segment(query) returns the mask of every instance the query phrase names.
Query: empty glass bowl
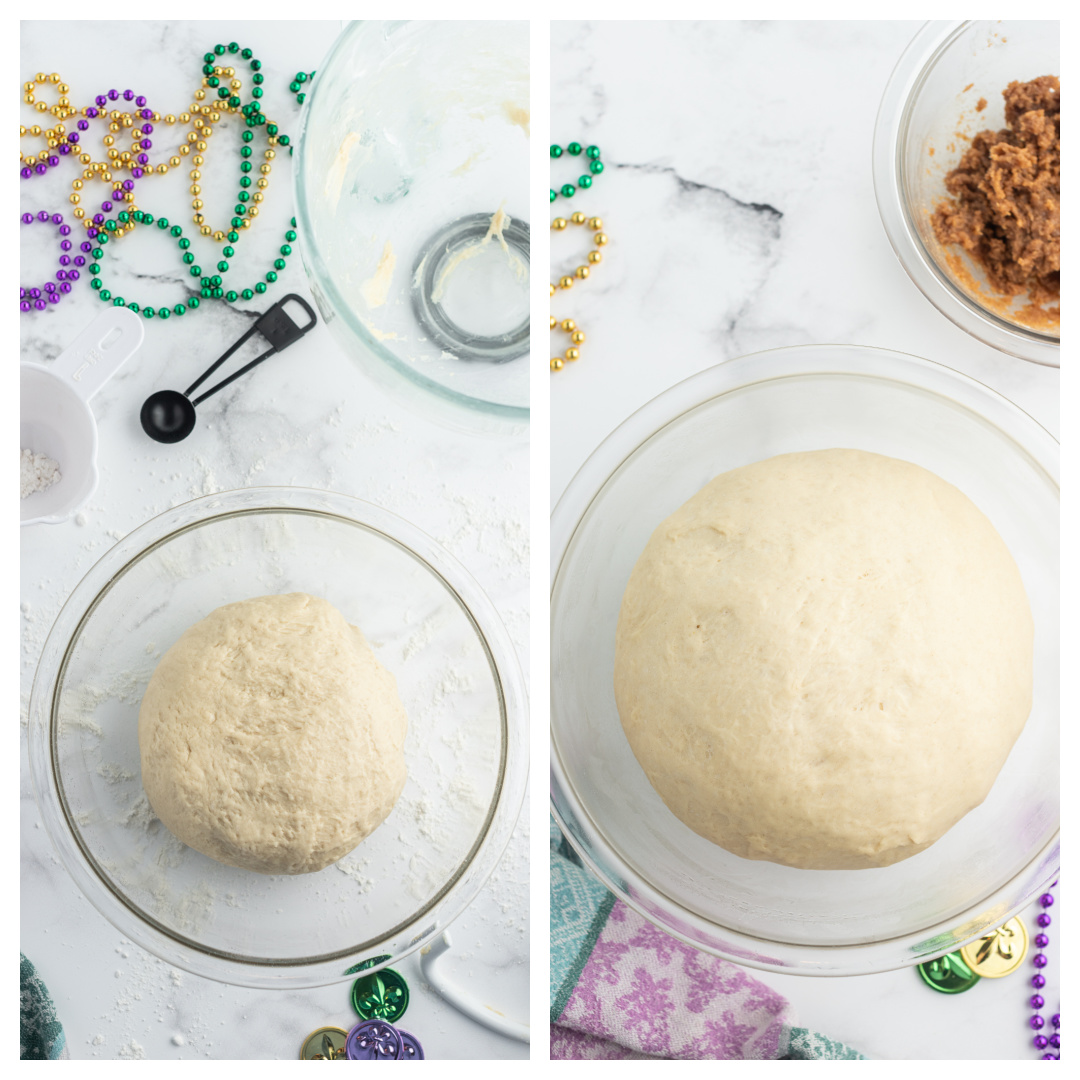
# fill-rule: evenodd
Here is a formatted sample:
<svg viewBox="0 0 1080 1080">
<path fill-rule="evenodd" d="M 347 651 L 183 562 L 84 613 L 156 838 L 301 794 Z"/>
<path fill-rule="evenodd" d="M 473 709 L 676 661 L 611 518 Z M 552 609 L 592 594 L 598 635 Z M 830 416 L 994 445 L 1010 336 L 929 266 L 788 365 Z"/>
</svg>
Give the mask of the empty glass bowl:
<svg viewBox="0 0 1080 1080">
<path fill-rule="evenodd" d="M 944 176 L 959 163 L 969 138 L 981 130 L 1005 128 L 1003 92 L 1010 82 L 1060 74 L 1059 24 L 1052 21 L 991 20 L 926 23 L 905 50 L 888 81 L 878 112 L 873 142 L 873 172 L 876 197 L 886 234 L 903 267 L 923 294 L 950 320 L 977 339 L 1008 354 L 1045 365 L 1059 366 L 1059 324 L 1034 325 L 1024 311 L 1026 295 L 1007 302 L 992 291 L 981 268 L 956 246 L 944 249 L 934 234 L 930 219 L 936 204 L 947 195 Z M 949 264 L 958 260 L 964 271 L 958 274 Z M 975 108 L 982 97 L 988 104 L 980 111 Z"/>
<path fill-rule="evenodd" d="M 347 979 L 354 964 L 380 956 L 380 967 L 432 941 L 468 905 L 495 866 L 511 834 L 523 797 L 527 772 L 526 705 L 523 683 L 513 647 L 491 603 L 463 568 L 423 533 L 386 511 L 346 496 L 297 488 L 256 488 L 202 497 L 155 518 L 118 542 L 78 584 L 47 637 L 31 694 L 29 742 L 32 779 L 42 819 L 60 858 L 88 899 L 126 936 L 177 967 L 228 983 L 261 987 L 314 986 Z M 394 674 L 409 720 L 406 788 L 388 819 L 347 856 L 316 874 L 267 876 L 225 866 L 179 843 L 155 817 L 142 790 L 137 730 L 139 703 L 159 657 L 191 625 L 223 603 L 292 590 L 324 597 L 364 632 L 381 662 Z M 329 762 L 336 748 L 322 747 Z"/>
<path fill-rule="evenodd" d="M 529 413 L 529 30 L 527 22 L 425 22 L 354 22 L 344 31 L 318 70 L 303 116 L 295 181 L 298 226 L 311 287 L 322 314 L 348 355 L 391 394 L 433 419 L 473 433 L 513 434 L 526 431 Z"/>
<path fill-rule="evenodd" d="M 572 845 L 614 893 L 664 929 L 696 947 L 745 965 L 791 973 L 845 975 L 898 968 L 948 952 L 1015 914 L 1052 880 L 1058 864 L 1058 443 L 1018 407 L 972 379 L 927 361 L 882 349 L 817 345 L 775 350 L 726 362 L 683 381 L 640 409 L 605 440 L 571 482 L 552 515 L 551 758 L 553 811 Z M 1030 599 L 1036 626 L 1034 704 L 1029 720 L 986 801 L 926 851 L 889 867 L 851 871 L 812 871 L 738 858 L 694 833 L 666 808 L 637 762 L 622 731 L 613 692 L 616 620 L 629 573 L 656 526 L 720 472 L 780 454 L 833 447 L 856 448 L 908 460 L 931 470 L 966 493 L 992 521 L 1017 561 Z"/>
</svg>

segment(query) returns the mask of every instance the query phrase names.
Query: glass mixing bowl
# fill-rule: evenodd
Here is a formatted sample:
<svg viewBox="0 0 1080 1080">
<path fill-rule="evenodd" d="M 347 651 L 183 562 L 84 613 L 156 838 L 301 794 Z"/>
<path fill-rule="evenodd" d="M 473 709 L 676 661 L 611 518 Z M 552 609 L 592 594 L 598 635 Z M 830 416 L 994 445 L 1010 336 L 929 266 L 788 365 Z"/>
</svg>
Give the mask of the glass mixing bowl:
<svg viewBox="0 0 1080 1080">
<path fill-rule="evenodd" d="M 696 947 L 748 966 L 791 973 L 843 975 L 894 969 L 946 953 L 1014 915 L 1052 879 L 1058 864 L 1058 444 L 1038 423 L 993 391 L 956 371 L 914 357 L 869 347 L 816 345 L 774 350 L 722 363 L 674 386 L 629 418 L 602 443 L 574 478 L 553 512 L 551 622 L 551 800 L 558 823 L 582 858 L 615 894 L 662 928 Z M 848 871 L 812 871 L 738 858 L 694 833 L 666 808 L 635 759 L 621 728 L 613 693 L 615 630 L 622 595 L 632 568 L 656 526 L 718 473 L 779 454 L 832 447 L 856 448 L 905 459 L 927 468 L 965 492 L 993 522 L 1019 565 L 1035 619 L 1035 694 L 1031 716 L 986 801 L 926 851 L 887 868 Z"/>
<path fill-rule="evenodd" d="M 926 23 L 904 51 L 888 82 L 878 112 L 873 141 L 873 179 L 878 207 L 888 239 L 909 277 L 933 305 L 960 328 L 986 344 L 1019 358 L 1051 366 L 1059 366 L 1059 325 L 1027 325 L 1026 296 L 1014 298 L 1011 304 L 991 290 L 982 269 L 955 246 L 945 250 L 934 235 L 930 217 L 936 204 L 947 195 L 944 176 L 957 165 L 969 138 L 981 130 L 1005 128 L 1002 92 L 1010 82 L 1060 74 L 1059 25 L 1055 22 L 993 20 Z M 981 97 L 988 103 L 981 112 L 975 108 Z"/>
<path fill-rule="evenodd" d="M 433 419 L 467 431 L 512 435 L 527 430 L 529 411 L 529 28 L 527 22 L 461 22 L 362 22 L 349 25 L 320 66 L 303 113 L 295 180 L 298 228 L 311 287 L 322 314 L 348 355 L 395 397 Z"/>
<path fill-rule="evenodd" d="M 498 862 L 518 816 L 527 777 L 526 696 L 514 649 L 491 603 L 464 569 L 424 534 L 387 511 L 344 495 L 298 488 L 255 488 L 203 497 L 157 516 L 118 542 L 77 585 L 48 635 L 32 689 L 29 734 L 30 767 L 41 818 L 65 867 L 94 906 L 125 935 L 176 967 L 232 984 L 259 987 L 302 987 L 342 981 L 356 962 L 382 956 L 378 968 L 425 945 L 466 908 Z M 406 787 L 388 819 L 345 858 L 315 874 L 266 877 L 220 864 L 183 845 L 156 819 L 142 790 L 137 732 L 139 703 L 158 659 L 185 629 L 220 605 L 254 596 L 301 590 L 327 599 L 364 632 L 381 662 L 394 674 L 409 720 Z"/>
</svg>

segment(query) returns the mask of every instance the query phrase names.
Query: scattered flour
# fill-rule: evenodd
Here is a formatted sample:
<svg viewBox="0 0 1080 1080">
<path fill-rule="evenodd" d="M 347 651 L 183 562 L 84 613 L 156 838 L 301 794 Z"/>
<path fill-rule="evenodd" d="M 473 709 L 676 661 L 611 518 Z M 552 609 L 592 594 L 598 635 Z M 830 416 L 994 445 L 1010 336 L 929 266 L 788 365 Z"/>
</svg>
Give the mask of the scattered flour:
<svg viewBox="0 0 1080 1080">
<path fill-rule="evenodd" d="M 145 1052 L 143 1046 L 138 1043 L 134 1037 L 120 1047 L 117 1053 L 117 1057 L 128 1059 L 145 1059 Z"/>
<path fill-rule="evenodd" d="M 216 479 L 212 466 L 201 456 L 196 456 L 194 464 L 200 475 L 190 489 L 190 493 L 196 497 L 204 495 L 214 494 L 222 490 L 221 486 Z"/>
<path fill-rule="evenodd" d="M 385 883 L 392 874 L 396 889 L 425 902 L 447 881 L 442 843 L 449 833 L 483 819 L 490 794 L 484 783 L 489 746 L 477 746 L 474 705 L 487 680 L 444 648 L 444 635 L 453 630 L 453 619 L 423 611 L 406 624 L 391 648 L 410 666 L 419 662 L 427 671 L 409 706 L 413 726 L 416 776 L 423 779 L 399 805 L 398 831 L 386 837 L 396 851 L 389 860 L 385 851 L 359 859 L 360 851 L 336 864 L 336 887 L 325 881 L 316 894 L 327 907 L 327 917 L 346 926 L 342 912 L 355 906 L 380 919 L 385 912 Z M 114 869 L 141 892 L 156 916 L 185 931 L 216 920 L 233 907 L 258 915 L 269 896 L 187 877 L 174 871 L 190 854 L 166 833 L 142 793 L 136 761 L 116 751 L 116 716 L 133 715 L 165 639 L 148 626 L 145 636 L 131 648 L 125 672 L 89 672 L 89 681 L 65 689 L 61 705 L 64 733 L 78 740 L 95 787 L 109 793 L 108 810 L 79 821 L 89 829 L 122 827 L 132 844 L 130 861 Z M 172 1037 L 175 1056 L 211 1057 L 219 1015 L 207 1006 L 180 1013 L 176 1000 L 182 973 L 136 948 L 129 959 L 122 951 L 123 972 L 102 995 L 100 1021 L 110 1033 L 89 1040 L 93 1056 L 141 1059 L 158 1052 L 135 1041 L 147 1032 L 136 1024 L 150 1004 L 164 1036 L 182 1029 L 184 1034 Z M 443 517 L 428 525 L 457 556 L 517 585 L 528 578 L 529 560 L 527 516 L 504 499 L 480 490 L 466 495 L 446 484 Z M 494 893 L 513 940 L 528 941 L 528 911 L 527 822 L 522 818 L 509 849 L 486 888 Z M 43 576 L 35 579 L 34 603 L 22 607 L 24 665 L 32 670 L 51 622 L 62 603 L 64 582 Z M 416 474 L 403 469 L 353 493 L 410 517 L 409 506 L 427 504 Z M 75 565 L 82 570 L 138 520 L 108 521 L 99 506 L 76 524 L 88 524 Z M 209 455 L 195 458 L 194 468 L 170 475 L 178 495 L 205 495 L 221 489 Z M 349 446 L 397 438 L 400 430 L 388 416 L 346 426 L 339 408 L 325 422 L 350 428 Z M 264 469 L 276 483 L 292 445 L 271 435 L 261 439 L 248 482 Z M 289 538 L 267 530 L 266 592 L 277 588 L 278 561 L 288 566 Z M 174 577 L 181 582 L 190 576 L 189 558 L 209 556 L 224 565 L 236 565 L 244 551 L 187 552 Z M 528 610 L 502 611 L 516 639 L 528 642 Z M 309 450 L 320 451 L 319 422 L 306 440 Z M 147 518 L 167 507 L 148 503 L 142 513 Z M 221 479 L 233 480 L 227 468 Z"/>
<path fill-rule="evenodd" d="M 135 778 L 135 773 L 132 771 L 112 762 L 102 762 L 97 769 L 97 773 L 103 777 L 108 784 L 116 784 L 124 781 L 128 781 Z"/>
<path fill-rule="evenodd" d="M 360 859 L 353 856 L 346 856 L 333 865 L 340 872 L 344 874 L 356 883 L 359 892 L 363 894 L 368 893 L 375 883 L 371 877 L 364 873 L 362 868 L 369 863 L 371 859 Z"/>
<path fill-rule="evenodd" d="M 34 493 L 44 491 L 61 480 L 58 462 L 45 455 L 23 447 L 20 454 L 20 482 L 21 498 L 25 499 Z"/>
<path fill-rule="evenodd" d="M 419 629 L 405 643 L 402 653 L 402 660 L 407 661 L 431 643 L 437 632 L 443 625 L 445 620 L 440 614 L 436 613 L 425 620 Z"/>
<path fill-rule="evenodd" d="M 212 996 L 206 992 L 193 999 L 181 995 L 181 972 L 121 937 L 114 951 L 127 960 L 111 990 L 101 986 L 94 1000 L 100 1010 L 94 1019 L 106 1026 L 110 1034 L 101 1033 L 88 1038 L 89 1056 L 96 1058 L 140 1059 L 164 1056 L 189 1057 L 194 1056 L 213 1057 L 213 1032 L 220 1015 L 213 1004 L 202 999 Z M 174 1047 L 184 1047 L 184 1053 L 163 1054 L 157 1040 L 164 1037 L 147 1026 L 153 1020 L 173 1033 L 170 1041 Z M 149 1039 L 149 1050 L 139 1040 Z"/>
<path fill-rule="evenodd" d="M 527 521 L 510 513 L 503 500 L 493 495 L 480 500 L 453 490 L 448 485 L 444 485 L 445 498 L 450 507 L 456 511 L 453 526 L 438 537 L 441 543 L 457 553 L 469 543 L 475 544 L 475 550 L 489 557 L 491 561 L 508 572 L 506 576 L 528 575 L 530 552 L 529 534 Z"/>
<path fill-rule="evenodd" d="M 437 686 L 434 695 L 434 703 L 439 706 L 452 694 L 466 693 L 472 690 L 474 686 L 472 677 L 450 666 L 445 672 L 444 676 Z"/>
<path fill-rule="evenodd" d="M 444 836 L 442 832 L 438 827 L 439 823 L 438 809 L 433 800 L 421 796 L 415 800 L 413 811 L 419 833 L 426 839 L 434 843 L 443 842 Z"/>
</svg>

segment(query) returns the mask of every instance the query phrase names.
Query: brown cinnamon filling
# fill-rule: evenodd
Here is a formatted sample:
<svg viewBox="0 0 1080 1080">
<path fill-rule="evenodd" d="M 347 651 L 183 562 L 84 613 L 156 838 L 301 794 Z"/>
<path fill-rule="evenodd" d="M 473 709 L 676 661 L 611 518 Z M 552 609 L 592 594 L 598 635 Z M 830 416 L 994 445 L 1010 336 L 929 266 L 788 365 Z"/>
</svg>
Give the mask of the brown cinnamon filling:
<svg viewBox="0 0 1080 1080">
<path fill-rule="evenodd" d="M 941 245 L 960 245 L 984 270 L 991 289 L 1011 298 L 1028 292 L 1030 304 L 1039 306 L 1060 296 L 1060 79 L 1046 75 L 1025 83 L 1011 82 L 1004 92 L 1006 128 L 996 132 L 985 130 L 976 135 L 959 163 L 945 178 L 945 187 L 952 197 L 935 208 L 932 221 L 935 234 Z"/>
</svg>

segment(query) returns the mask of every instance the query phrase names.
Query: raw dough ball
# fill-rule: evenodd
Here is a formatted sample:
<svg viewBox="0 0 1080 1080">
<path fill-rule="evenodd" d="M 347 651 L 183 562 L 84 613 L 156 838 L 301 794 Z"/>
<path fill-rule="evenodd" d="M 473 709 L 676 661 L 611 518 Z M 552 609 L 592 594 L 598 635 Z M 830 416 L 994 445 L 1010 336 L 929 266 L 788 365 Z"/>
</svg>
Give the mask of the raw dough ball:
<svg viewBox="0 0 1080 1080">
<path fill-rule="evenodd" d="M 141 704 L 138 727 L 143 786 L 155 813 L 179 840 L 222 863 L 266 874 L 297 874 L 318 871 L 348 853 L 389 815 L 405 783 L 406 769 L 402 750 L 408 722 L 392 675 L 378 663 L 363 636 L 327 601 L 300 593 L 261 597 L 222 606 L 186 631 L 158 663 Z"/>
<path fill-rule="evenodd" d="M 875 454 L 839 449 L 780 456 L 719 475 L 657 528 L 631 574 L 618 619 L 614 689 L 624 731 L 643 770 L 670 810 L 696 832 L 739 856 L 816 870 L 887 866 L 927 848 L 985 798 L 1025 722 L 1032 702 L 1033 622 L 1018 568 L 992 525 L 961 492 L 921 467 Z"/>
</svg>

